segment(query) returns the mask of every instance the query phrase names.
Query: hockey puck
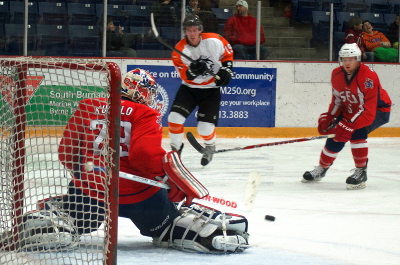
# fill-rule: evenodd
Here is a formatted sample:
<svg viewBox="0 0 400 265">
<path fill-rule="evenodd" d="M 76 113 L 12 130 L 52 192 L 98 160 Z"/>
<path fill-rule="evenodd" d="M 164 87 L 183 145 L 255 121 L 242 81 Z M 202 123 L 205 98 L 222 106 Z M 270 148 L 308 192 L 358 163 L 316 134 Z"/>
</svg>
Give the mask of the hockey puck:
<svg viewBox="0 0 400 265">
<path fill-rule="evenodd" d="M 275 217 L 270 215 L 265 215 L 265 220 L 271 221 L 275 221 Z"/>
</svg>

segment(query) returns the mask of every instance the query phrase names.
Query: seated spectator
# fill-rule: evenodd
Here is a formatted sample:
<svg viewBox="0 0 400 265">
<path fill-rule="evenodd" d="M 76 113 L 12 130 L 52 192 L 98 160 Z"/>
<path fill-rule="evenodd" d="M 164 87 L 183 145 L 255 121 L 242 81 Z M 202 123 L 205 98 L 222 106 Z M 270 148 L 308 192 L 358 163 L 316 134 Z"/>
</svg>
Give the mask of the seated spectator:
<svg viewBox="0 0 400 265">
<path fill-rule="evenodd" d="M 239 0 L 236 4 L 237 13 L 232 17 L 227 20 L 223 30 L 223 35 L 229 42 L 232 45 L 234 53 L 234 59 L 251 60 L 256 59 L 256 37 L 257 19 L 251 16 L 248 12 L 248 3 L 243 0 Z M 268 55 L 268 48 L 261 44 L 265 43 L 265 37 L 263 28 L 261 25 L 260 30 L 260 59 L 265 60 Z"/>
<path fill-rule="evenodd" d="M 176 3 L 171 0 L 158 0 L 151 6 L 151 11 L 154 15 L 154 17 L 156 25 L 166 27 L 177 27 L 178 25 L 177 11 L 177 7 Z"/>
<path fill-rule="evenodd" d="M 375 61 L 386 62 L 398 62 L 398 50 L 391 48 L 391 43 L 386 36 L 382 33 L 378 31 L 373 31 L 373 27 L 369 21 L 365 20 L 363 23 L 363 27 L 364 35 L 363 37 L 366 48 L 366 50 L 374 53 Z"/>
<path fill-rule="evenodd" d="M 199 8 L 202 10 L 211 11 L 211 8 L 218 8 L 219 6 L 219 0 L 199 0 Z"/>
<path fill-rule="evenodd" d="M 346 43 L 356 43 L 360 49 L 362 53 L 362 61 L 367 62 L 373 62 L 374 60 L 374 54 L 371 52 L 367 52 L 366 50 L 365 43 L 363 38 L 362 25 L 363 27 L 362 20 L 358 17 L 353 17 L 349 19 L 348 26 L 345 32 L 344 41 Z"/>
<path fill-rule="evenodd" d="M 396 16 L 396 20 L 390 25 L 386 34 L 387 37 L 392 44 L 392 48 L 398 49 L 399 41 L 399 16 Z"/>
<path fill-rule="evenodd" d="M 188 5 L 186 7 L 186 15 L 192 15 L 201 10 L 200 9 L 198 6 L 199 2 L 198 0 L 197 0 L 189 0 Z"/>
<path fill-rule="evenodd" d="M 112 18 L 110 16 L 107 20 L 106 43 L 106 52 L 108 57 L 137 57 L 137 54 L 135 50 L 131 48 L 131 46 L 139 36 L 134 34 L 124 34 L 121 26 L 118 27 L 118 32 L 116 32 L 116 27 Z M 103 32 L 100 32 L 100 36 L 103 37 Z"/>
</svg>

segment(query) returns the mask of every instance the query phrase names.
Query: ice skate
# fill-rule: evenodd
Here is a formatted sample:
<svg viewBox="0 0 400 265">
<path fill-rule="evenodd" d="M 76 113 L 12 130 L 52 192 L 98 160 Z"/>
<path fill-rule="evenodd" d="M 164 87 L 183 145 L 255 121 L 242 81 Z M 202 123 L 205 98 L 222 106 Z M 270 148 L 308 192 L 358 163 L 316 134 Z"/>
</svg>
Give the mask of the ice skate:
<svg viewBox="0 0 400 265">
<path fill-rule="evenodd" d="M 177 148 L 177 146 L 173 144 L 171 144 L 171 149 L 172 151 L 176 151 L 180 154 L 178 155 L 181 155 L 184 145 L 183 142 L 180 146 L 180 148 Z"/>
<path fill-rule="evenodd" d="M 367 180 L 367 167 L 363 167 L 361 168 L 356 168 L 352 170 L 353 174 L 346 179 L 347 187 L 345 187 L 349 190 L 363 189 L 366 187 L 365 183 Z"/>
<path fill-rule="evenodd" d="M 320 181 L 325 175 L 328 169 L 328 168 L 325 169 L 320 166 L 316 166 L 314 170 L 310 171 L 306 171 L 303 175 L 303 179 L 300 181 L 304 183 L 316 181 Z"/>
<path fill-rule="evenodd" d="M 214 153 L 216 149 L 215 144 L 206 144 L 205 147 L 205 152 L 202 157 L 201 160 L 201 165 L 204 166 L 208 165 L 211 161 L 213 157 L 213 153 Z"/>
</svg>

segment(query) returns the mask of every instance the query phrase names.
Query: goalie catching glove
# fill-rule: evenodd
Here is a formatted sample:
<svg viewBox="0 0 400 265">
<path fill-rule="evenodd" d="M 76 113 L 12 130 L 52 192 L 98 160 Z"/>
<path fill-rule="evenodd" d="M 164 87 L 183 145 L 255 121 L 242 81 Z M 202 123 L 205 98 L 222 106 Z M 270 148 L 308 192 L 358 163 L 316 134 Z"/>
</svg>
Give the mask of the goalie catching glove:
<svg viewBox="0 0 400 265">
<path fill-rule="evenodd" d="M 203 198 L 209 194 L 207 189 L 187 170 L 183 164 L 177 151 L 171 151 L 166 154 L 163 159 L 163 164 L 164 170 L 168 177 L 167 184 L 169 184 L 170 188 L 168 196 L 172 202 L 181 202 L 186 196 L 186 205 L 190 205 L 194 198 Z"/>
</svg>

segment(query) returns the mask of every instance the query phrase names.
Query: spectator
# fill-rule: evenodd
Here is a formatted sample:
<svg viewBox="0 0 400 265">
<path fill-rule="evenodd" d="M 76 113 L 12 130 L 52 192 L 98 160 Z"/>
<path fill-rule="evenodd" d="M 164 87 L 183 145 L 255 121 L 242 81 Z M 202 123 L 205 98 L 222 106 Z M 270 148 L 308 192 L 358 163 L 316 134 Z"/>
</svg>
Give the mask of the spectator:
<svg viewBox="0 0 400 265">
<path fill-rule="evenodd" d="M 197 0 L 189 0 L 188 5 L 186 7 L 186 15 L 191 15 L 196 13 L 196 12 L 200 11 L 199 5 L 198 7 L 199 1 Z"/>
<path fill-rule="evenodd" d="M 390 25 L 386 34 L 387 37 L 392 44 L 392 47 L 396 49 L 398 49 L 399 39 L 399 16 L 396 16 L 396 20 Z"/>
<path fill-rule="evenodd" d="M 236 4 L 237 13 L 232 17 L 227 20 L 223 30 L 223 35 L 229 42 L 233 47 L 234 55 L 234 59 L 251 60 L 256 58 L 256 32 L 257 20 L 248 13 L 248 3 L 244 0 L 239 0 Z M 265 60 L 268 55 L 268 49 L 261 44 L 265 43 L 265 37 L 263 28 L 261 25 L 260 30 L 260 59 Z"/>
<path fill-rule="evenodd" d="M 168 27 L 176 27 L 178 24 L 177 11 L 177 7 L 176 3 L 171 0 L 158 0 L 152 5 L 151 10 L 153 14 L 154 12 L 154 17 L 156 24 L 161 26 Z"/>
<path fill-rule="evenodd" d="M 374 58 L 372 52 L 366 52 L 366 49 L 363 37 L 362 28 L 362 20 L 358 17 L 353 17 L 349 19 L 349 21 L 348 26 L 345 32 L 344 41 L 344 43 L 356 43 L 360 49 L 362 53 L 362 61 L 369 62 L 373 62 Z"/>
<path fill-rule="evenodd" d="M 375 61 L 386 62 L 398 62 L 398 50 L 391 48 L 391 43 L 386 36 L 382 33 L 378 31 L 373 31 L 373 27 L 369 21 L 365 20 L 364 22 L 363 20 L 364 41 L 367 51 L 373 52 L 374 54 Z"/>
<path fill-rule="evenodd" d="M 218 8 L 219 6 L 219 0 L 199 0 L 199 6 L 201 10 L 204 10 L 211 11 L 211 8 Z"/>
<path fill-rule="evenodd" d="M 112 18 L 110 16 L 107 20 L 106 42 L 106 46 L 107 56 L 112 57 L 112 56 L 121 57 L 137 57 L 136 51 L 130 47 L 135 41 L 138 35 L 132 34 L 124 34 L 121 26 L 118 26 L 118 33 L 116 33 L 116 27 Z M 104 35 L 100 32 L 101 37 Z"/>
</svg>

